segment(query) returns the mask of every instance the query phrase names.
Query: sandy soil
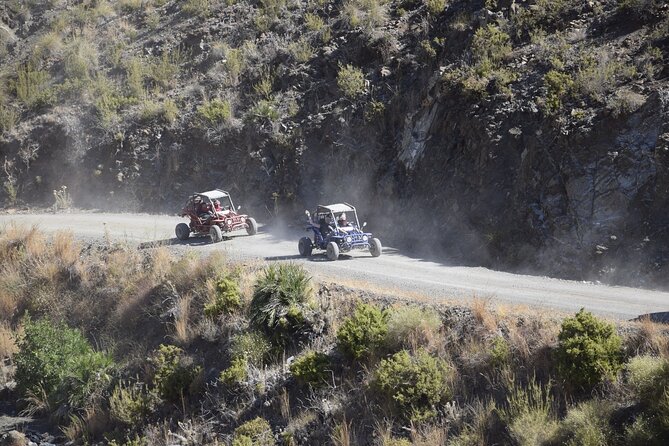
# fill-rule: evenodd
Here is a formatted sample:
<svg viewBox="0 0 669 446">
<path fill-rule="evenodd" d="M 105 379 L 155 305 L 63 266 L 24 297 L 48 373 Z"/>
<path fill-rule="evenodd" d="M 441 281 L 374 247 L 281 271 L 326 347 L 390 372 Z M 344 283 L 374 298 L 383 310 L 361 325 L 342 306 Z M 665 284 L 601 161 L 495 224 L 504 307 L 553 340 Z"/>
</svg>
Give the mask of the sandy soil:
<svg viewBox="0 0 669 446">
<path fill-rule="evenodd" d="M 206 254 L 215 250 L 223 251 L 232 258 L 247 261 L 276 262 L 287 261 L 298 262 L 306 267 L 316 279 L 347 284 L 424 300 L 470 300 L 476 298 L 489 299 L 494 304 L 542 307 L 551 311 L 572 313 L 583 307 L 600 315 L 618 319 L 630 319 L 643 314 L 669 311 L 669 293 L 665 292 L 563 280 L 546 277 L 507 273 L 480 267 L 464 267 L 406 256 L 391 247 L 384 247 L 382 257 L 373 258 L 366 252 L 361 251 L 341 256 L 337 262 L 328 262 L 324 256 L 317 253 L 308 259 L 300 257 L 297 250 L 297 240 L 308 233 L 295 229 L 271 230 L 261 225 L 258 235 L 248 237 L 243 230 L 230 234 L 221 243 L 213 244 L 206 238 L 197 238 L 182 242 L 175 239 L 174 227 L 185 219 L 174 216 L 138 214 L 112 214 L 87 212 L 60 214 L 0 214 L 0 227 L 13 223 L 24 226 L 36 225 L 46 232 L 69 229 L 79 237 L 97 239 L 108 238 L 139 244 L 157 242 L 169 244 L 176 250 L 196 250 Z"/>
</svg>

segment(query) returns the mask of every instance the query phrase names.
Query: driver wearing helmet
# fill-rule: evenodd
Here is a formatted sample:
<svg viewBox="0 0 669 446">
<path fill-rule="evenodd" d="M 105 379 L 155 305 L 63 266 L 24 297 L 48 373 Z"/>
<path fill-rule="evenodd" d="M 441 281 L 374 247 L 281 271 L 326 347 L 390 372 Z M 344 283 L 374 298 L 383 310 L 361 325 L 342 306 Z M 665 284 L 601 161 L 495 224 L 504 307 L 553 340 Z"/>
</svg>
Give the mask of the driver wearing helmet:
<svg viewBox="0 0 669 446">
<path fill-rule="evenodd" d="M 339 227 L 345 231 L 352 229 L 352 228 L 348 221 L 347 220 L 346 215 L 347 214 L 343 213 L 339 216 L 337 223 Z"/>
<path fill-rule="evenodd" d="M 347 226 L 346 215 L 347 214 L 343 213 L 339 216 L 338 221 L 338 225 L 341 226 Z"/>
</svg>

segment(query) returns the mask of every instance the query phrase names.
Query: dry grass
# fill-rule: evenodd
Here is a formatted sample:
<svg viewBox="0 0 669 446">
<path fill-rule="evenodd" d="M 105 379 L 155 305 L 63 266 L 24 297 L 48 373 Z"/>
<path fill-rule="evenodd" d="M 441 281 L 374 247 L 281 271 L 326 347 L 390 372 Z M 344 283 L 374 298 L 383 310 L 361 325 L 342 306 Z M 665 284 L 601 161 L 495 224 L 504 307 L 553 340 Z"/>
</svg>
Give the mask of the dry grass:
<svg viewBox="0 0 669 446">
<path fill-rule="evenodd" d="M 636 333 L 628 341 L 631 346 L 636 352 L 636 354 L 642 354 L 647 353 L 657 355 L 669 356 L 669 337 L 667 333 L 666 325 L 653 322 L 649 316 L 644 316 L 637 322 L 632 325 L 636 329 Z"/>
<path fill-rule="evenodd" d="M 111 421 L 107 412 L 93 406 L 85 409 L 83 415 L 72 415 L 68 425 L 61 428 L 64 435 L 71 442 L 76 442 L 82 440 L 88 440 L 97 436 L 107 431 L 111 425 Z"/>
<path fill-rule="evenodd" d="M 182 345 L 187 345 L 191 340 L 193 336 L 193 330 L 190 324 L 191 302 L 194 296 L 187 294 L 178 299 L 176 307 L 177 307 L 177 312 L 175 316 L 173 337 L 175 341 Z"/>
<path fill-rule="evenodd" d="M 478 323 L 488 331 L 493 332 L 497 330 L 497 317 L 490 311 L 491 303 L 491 298 L 483 298 L 475 295 L 473 298 L 471 305 L 471 309 L 474 317 Z"/>
<path fill-rule="evenodd" d="M 155 280 L 161 280 L 166 277 L 171 268 L 173 256 L 170 252 L 168 248 L 164 247 L 158 247 L 152 251 L 150 261 L 151 267 L 151 271 L 152 275 Z"/>
<path fill-rule="evenodd" d="M 433 426 L 425 426 L 418 429 L 415 429 L 411 431 L 412 446 L 426 446 L 445 445 L 447 437 L 448 437 L 446 428 Z"/>
<path fill-rule="evenodd" d="M 18 350 L 15 341 L 15 335 L 13 331 L 9 325 L 4 322 L 0 322 L 0 363 L 5 358 L 11 358 Z"/>
<path fill-rule="evenodd" d="M 79 244 L 75 241 L 73 233 L 70 231 L 57 231 L 53 237 L 53 253 L 56 259 L 60 261 L 64 265 L 72 265 L 79 259 L 81 251 Z"/>
<path fill-rule="evenodd" d="M 21 272 L 20 266 L 16 263 L 8 263 L 4 264 L 0 270 L 0 321 L 10 322 L 19 308 L 21 298 L 26 287 L 26 284 Z"/>
<path fill-rule="evenodd" d="M 283 419 L 288 423 L 290 423 L 292 418 L 291 416 L 290 401 L 290 396 L 287 389 L 285 387 L 279 397 L 279 407 L 280 413 Z"/>
<path fill-rule="evenodd" d="M 336 424 L 333 430 L 331 437 L 332 442 L 336 446 L 350 446 L 355 443 L 352 443 L 352 438 L 354 435 L 352 428 L 352 422 L 347 422 L 345 416 L 342 421 Z"/>
</svg>

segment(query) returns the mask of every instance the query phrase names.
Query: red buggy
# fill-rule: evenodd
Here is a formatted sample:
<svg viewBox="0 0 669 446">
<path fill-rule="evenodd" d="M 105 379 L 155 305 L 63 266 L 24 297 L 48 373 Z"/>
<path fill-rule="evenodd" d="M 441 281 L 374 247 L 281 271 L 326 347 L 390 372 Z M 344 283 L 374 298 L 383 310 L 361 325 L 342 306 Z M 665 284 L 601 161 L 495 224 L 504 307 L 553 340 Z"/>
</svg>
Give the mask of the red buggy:
<svg viewBox="0 0 669 446">
<path fill-rule="evenodd" d="M 254 218 L 244 214 L 238 214 L 239 207 L 235 208 L 228 192 L 218 189 L 194 194 L 189 197 L 182 210 L 180 216 L 189 218 L 190 224 L 180 223 L 175 228 L 176 237 L 180 240 L 186 240 L 191 236 L 210 236 L 213 243 L 220 242 L 223 238 L 223 233 L 229 232 L 241 229 L 245 229 L 249 235 L 257 234 L 257 224 Z"/>
</svg>

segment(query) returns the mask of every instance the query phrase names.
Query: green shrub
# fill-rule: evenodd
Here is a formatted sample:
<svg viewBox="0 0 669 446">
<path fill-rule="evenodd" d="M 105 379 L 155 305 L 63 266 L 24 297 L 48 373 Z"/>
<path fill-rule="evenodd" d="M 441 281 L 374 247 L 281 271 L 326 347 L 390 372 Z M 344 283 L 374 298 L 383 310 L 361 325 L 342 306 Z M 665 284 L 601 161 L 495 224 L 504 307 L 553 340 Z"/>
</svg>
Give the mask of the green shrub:
<svg viewBox="0 0 669 446">
<path fill-rule="evenodd" d="M 294 264 L 273 264 L 266 268 L 254 284 L 253 297 L 250 306 L 250 321 L 252 325 L 264 332 L 277 344 L 284 345 L 292 341 L 292 337 L 310 325 L 305 314 L 312 300 L 312 291 L 310 278 L 305 270 L 301 266 Z"/>
<path fill-rule="evenodd" d="M 254 120 L 260 119 L 261 120 L 277 121 L 280 119 L 281 115 L 276 102 L 273 98 L 268 99 L 261 99 L 255 103 L 253 107 L 249 111 L 249 116 Z"/>
<path fill-rule="evenodd" d="M 475 33 L 472 41 L 471 48 L 472 54 L 477 62 L 481 62 L 487 60 L 496 66 L 505 58 L 510 54 L 512 50 L 510 36 L 493 24 L 489 24 L 484 27 L 479 28 Z"/>
<path fill-rule="evenodd" d="M 174 402 L 178 402 L 186 395 L 190 393 L 190 388 L 200 372 L 200 367 L 194 365 L 190 359 L 186 357 L 182 349 L 173 345 L 167 345 L 161 344 L 152 359 L 152 363 L 155 369 L 155 373 L 153 379 L 154 386 L 158 393 L 163 399 Z"/>
<path fill-rule="evenodd" d="M 225 59 L 224 66 L 229 77 L 231 85 L 235 85 L 239 82 L 239 78 L 246 67 L 243 51 L 240 49 L 235 49 L 224 46 L 223 51 Z"/>
<path fill-rule="evenodd" d="M 243 382 L 248 379 L 248 363 L 246 359 L 242 357 L 240 358 L 234 358 L 231 363 L 229 367 L 221 372 L 219 377 L 219 381 L 228 386 L 233 386 Z"/>
<path fill-rule="evenodd" d="M 434 310 L 426 308 L 421 308 L 417 306 L 402 306 L 388 311 L 387 322 L 387 331 L 384 342 L 385 346 L 392 351 L 418 346 L 425 346 L 438 336 L 439 331 L 442 325 L 440 317 Z"/>
<path fill-rule="evenodd" d="M 211 11 L 211 4 L 210 0 L 187 0 L 183 3 L 182 10 L 186 13 L 192 15 L 196 15 L 200 17 L 205 17 L 210 15 Z"/>
<path fill-rule="evenodd" d="M 357 305 L 352 317 L 345 319 L 342 324 L 337 333 L 337 339 L 340 350 L 353 359 L 359 359 L 378 350 L 386 341 L 386 337 L 388 333 L 388 312 L 375 306 L 361 303 Z M 396 338 L 391 341 L 395 344 Z"/>
<path fill-rule="evenodd" d="M 400 416 L 416 422 L 428 419 L 436 415 L 436 405 L 452 396 L 447 383 L 451 374 L 451 369 L 444 360 L 430 356 L 426 351 L 420 349 L 413 357 L 408 351 L 403 350 L 386 359 L 382 360 L 374 374 L 372 385 L 380 394 L 388 399 L 396 408 Z"/>
<path fill-rule="evenodd" d="M 114 365 L 109 355 L 95 351 L 80 332 L 62 323 L 54 323 L 45 319 L 36 321 L 24 318 L 24 333 L 18 343 L 19 351 L 13 356 L 16 367 L 15 377 L 18 391 L 25 395 L 29 393 L 38 395 L 44 393 L 53 408 L 67 402 L 73 408 L 81 408 L 85 406 L 88 398 L 96 389 L 107 385 L 110 379 L 108 372 Z"/>
<path fill-rule="evenodd" d="M 267 358 L 271 350 L 271 345 L 265 337 L 265 336 L 258 332 L 254 331 L 247 331 L 234 335 L 231 341 L 229 352 L 232 358 L 245 358 L 252 364 L 258 366 L 262 364 Z"/>
<path fill-rule="evenodd" d="M 18 122 L 19 115 L 11 108 L 0 103 L 0 133 L 11 131 Z"/>
<path fill-rule="evenodd" d="M 309 42 L 309 40 L 301 36 L 297 41 L 293 42 L 289 45 L 289 51 L 295 61 L 301 63 L 306 63 L 313 57 L 314 53 L 314 49 Z"/>
<path fill-rule="evenodd" d="M 402 438 L 391 438 L 385 441 L 384 441 L 382 446 L 412 446 L 413 444 L 412 442 L 406 439 Z"/>
<path fill-rule="evenodd" d="M 311 351 L 298 357 L 290 364 L 290 371 L 297 380 L 305 384 L 316 387 L 328 383 L 329 375 L 330 360 L 328 355 L 315 351 Z"/>
<path fill-rule="evenodd" d="M 144 80 L 148 71 L 148 68 L 142 60 L 137 57 L 132 57 L 125 65 L 127 76 L 127 85 L 129 93 L 134 97 L 139 98 L 145 96 L 145 91 Z"/>
<path fill-rule="evenodd" d="M 511 352 L 509 344 L 504 337 L 498 336 L 492 342 L 490 350 L 490 365 L 495 368 L 500 368 L 510 362 Z"/>
<path fill-rule="evenodd" d="M 146 99 L 141 102 L 139 113 L 140 120 L 148 122 L 159 119 L 165 122 L 170 123 L 174 122 L 177 116 L 178 109 L 174 101 L 170 100 L 169 99 L 163 102 L 158 102 Z"/>
<path fill-rule="evenodd" d="M 222 314 L 231 314 L 242 307 L 242 303 L 241 294 L 237 283 L 232 278 L 220 278 L 215 285 L 215 294 L 212 301 L 208 303 L 204 306 L 204 314 L 210 318 L 216 318 Z"/>
<path fill-rule="evenodd" d="M 237 427 L 234 432 L 234 437 L 232 442 L 232 446 L 273 446 L 275 443 L 271 427 L 265 419 L 258 417 Z"/>
<path fill-rule="evenodd" d="M 669 361 L 664 359 L 647 355 L 642 355 L 630 359 L 626 366 L 628 384 L 633 391 L 638 401 L 645 406 L 653 406 L 659 401 L 658 396 L 658 389 L 669 388 Z"/>
<path fill-rule="evenodd" d="M 88 39 L 80 38 L 75 38 L 66 46 L 64 61 L 64 68 L 66 76 L 69 78 L 85 80 L 89 79 L 97 68 L 98 62 L 98 53 L 97 49 Z"/>
<path fill-rule="evenodd" d="M 563 322 L 558 338 L 557 357 L 559 371 L 566 380 L 568 384 L 579 389 L 589 390 L 606 378 L 613 378 L 620 368 L 622 360 L 621 341 L 613 325 L 597 318 L 582 308 L 573 318 L 566 318 Z"/>
<path fill-rule="evenodd" d="M 52 90 L 48 86 L 51 81 L 50 75 L 45 71 L 36 69 L 29 65 L 25 65 L 18 68 L 16 81 L 13 84 L 17 98 L 27 106 L 31 108 L 37 108 L 46 105 L 51 104 L 55 98 Z"/>
<path fill-rule="evenodd" d="M 321 17 L 316 14 L 311 13 L 307 12 L 304 17 L 305 26 L 309 31 L 318 32 L 325 26 L 325 22 Z"/>
<path fill-rule="evenodd" d="M 447 1 L 445 0 L 425 0 L 426 7 L 429 13 L 433 15 L 437 15 L 443 11 L 445 9 Z"/>
<path fill-rule="evenodd" d="M 350 65 L 340 66 L 340 67 L 337 77 L 337 85 L 344 95 L 350 99 L 354 99 L 366 93 L 365 80 L 362 70 L 349 64 Z"/>
<path fill-rule="evenodd" d="M 179 73 L 180 66 L 184 61 L 187 55 L 179 48 L 175 48 L 170 51 L 166 50 L 149 65 L 147 74 L 157 86 L 164 90 L 168 89 L 173 83 Z"/>
<path fill-rule="evenodd" d="M 364 118 L 367 123 L 372 122 L 380 118 L 382 118 L 385 112 L 385 105 L 382 101 L 372 100 L 367 103 L 365 109 L 364 114 Z"/>
<path fill-rule="evenodd" d="M 545 104 L 547 111 L 552 112 L 559 111 L 562 107 L 562 101 L 566 96 L 572 92 L 575 84 L 574 81 L 569 74 L 560 72 L 555 70 L 550 70 L 544 77 L 544 84 L 547 92 L 546 95 Z"/>
<path fill-rule="evenodd" d="M 143 422 L 153 409 L 154 401 L 144 385 L 138 383 L 129 385 L 120 382 L 114 389 L 109 399 L 110 411 L 112 418 L 128 426 L 134 426 Z"/>
<path fill-rule="evenodd" d="M 600 446 L 610 444 L 611 434 L 610 419 L 613 409 L 610 403 L 597 399 L 584 402 L 569 410 L 566 417 L 560 424 L 559 431 L 560 443 L 569 446 Z"/>
<path fill-rule="evenodd" d="M 217 98 L 206 102 L 198 108 L 198 114 L 203 120 L 210 124 L 216 124 L 229 121 L 232 115 L 231 104 L 227 101 Z"/>
</svg>

